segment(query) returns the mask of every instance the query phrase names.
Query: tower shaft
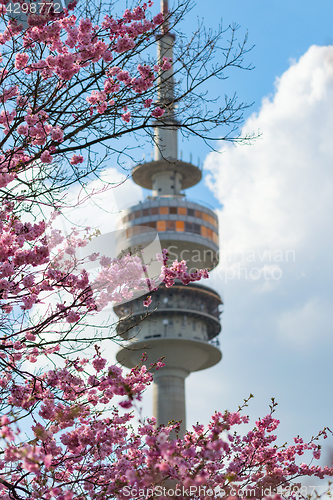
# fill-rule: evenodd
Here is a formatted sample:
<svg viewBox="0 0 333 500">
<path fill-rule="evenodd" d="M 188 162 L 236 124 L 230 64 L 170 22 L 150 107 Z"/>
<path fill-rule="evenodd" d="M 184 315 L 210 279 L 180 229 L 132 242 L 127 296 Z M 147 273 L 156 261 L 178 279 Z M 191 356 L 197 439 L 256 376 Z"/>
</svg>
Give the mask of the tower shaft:
<svg viewBox="0 0 333 500">
<path fill-rule="evenodd" d="M 185 395 L 185 378 L 190 374 L 186 371 L 181 369 L 170 369 L 168 370 L 161 370 L 161 374 L 157 372 L 154 376 L 153 387 L 153 414 L 156 418 L 157 426 L 163 424 L 165 425 L 172 420 L 181 422 L 180 429 L 180 434 L 183 435 L 186 430 L 186 418 Z"/>
</svg>

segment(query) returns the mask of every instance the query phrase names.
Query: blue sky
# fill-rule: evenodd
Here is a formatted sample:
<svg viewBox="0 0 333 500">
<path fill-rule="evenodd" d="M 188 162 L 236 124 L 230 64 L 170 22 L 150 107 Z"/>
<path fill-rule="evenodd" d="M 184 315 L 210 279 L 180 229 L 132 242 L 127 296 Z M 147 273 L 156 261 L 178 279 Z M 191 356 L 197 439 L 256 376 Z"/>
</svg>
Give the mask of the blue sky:
<svg viewBox="0 0 333 500">
<path fill-rule="evenodd" d="M 333 368 L 332 312 L 333 308 L 332 271 L 333 154 L 332 148 L 333 98 L 333 41 L 333 1 L 327 1 L 244 1 L 223 2 L 215 0 L 199 0 L 184 23 L 184 29 L 189 35 L 197 16 L 205 18 L 205 26 L 215 28 L 221 16 L 226 24 L 236 22 L 241 25 L 240 36 L 249 31 L 249 45 L 255 45 L 247 60 L 256 67 L 252 72 L 233 71 L 227 85 L 211 87 L 209 91 L 221 93 L 237 91 L 240 100 L 255 103 L 245 116 L 244 131 L 260 130 L 262 136 L 251 146 L 236 147 L 219 144 L 220 154 L 211 154 L 203 143 L 191 141 L 180 146 L 185 158 L 191 152 L 204 161 L 205 181 L 188 191 L 188 197 L 207 202 L 219 211 L 221 262 L 208 283 L 219 291 L 224 300 L 223 329 L 220 339 L 223 359 L 216 367 L 190 376 L 187 382 L 187 401 L 188 425 L 199 421 L 206 423 L 215 410 L 235 410 L 250 393 L 255 395 L 248 411 L 253 420 L 266 414 L 272 396 L 279 402 L 277 417 L 281 420 L 280 443 L 300 433 L 307 440 L 323 427 L 332 425 L 333 403 L 332 392 Z M 114 192 L 116 205 L 125 199 L 134 203 L 145 195 L 129 180 L 125 185 Z M 82 208 L 78 215 L 89 214 L 91 226 L 98 219 L 102 232 L 111 231 L 113 223 L 108 214 L 96 215 L 95 207 L 88 210 Z M 151 390 L 144 399 L 143 414 L 151 413 Z M 321 465 L 327 464 L 330 451 L 333 447 L 332 440 L 326 444 Z M 111 165 L 107 176 L 115 178 L 119 175 Z M 115 346 L 110 346 L 109 357 L 114 360 Z"/>
<path fill-rule="evenodd" d="M 212 0 L 205 2 L 199 0 L 184 22 L 184 31 L 190 35 L 192 27 L 196 26 L 197 18 L 203 18 L 206 27 L 217 28 L 221 18 L 225 27 L 230 24 L 237 23 L 240 27 L 238 32 L 240 41 L 248 31 L 248 46 L 254 46 L 252 50 L 246 57 L 246 62 L 255 68 L 250 72 L 234 70 L 230 75 L 229 79 L 221 89 L 215 87 L 210 90 L 216 95 L 220 92 L 223 96 L 226 91 L 230 96 L 235 90 L 241 102 L 253 103 L 252 107 L 245 111 L 244 116 L 246 118 L 260 109 L 262 98 L 273 94 L 276 77 L 280 76 L 290 65 L 291 61 L 296 60 L 312 45 L 328 45 L 333 43 L 333 4 L 331 0 L 320 0 L 316 2 L 295 0 L 291 1 L 263 0 L 255 0 L 250 2 L 245 0 L 226 1 Z M 208 146 L 193 139 L 190 143 L 182 143 L 180 147 L 184 152 L 184 157 L 189 155 L 189 151 L 193 151 L 193 158 L 200 157 L 202 161 L 208 152 Z M 218 204 L 204 188 L 200 185 L 189 190 L 188 196 L 202 199 L 212 204 L 217 208 Z M 155 7 L 159 7 L 159 2 L 155 1 Z"/>
</svg>

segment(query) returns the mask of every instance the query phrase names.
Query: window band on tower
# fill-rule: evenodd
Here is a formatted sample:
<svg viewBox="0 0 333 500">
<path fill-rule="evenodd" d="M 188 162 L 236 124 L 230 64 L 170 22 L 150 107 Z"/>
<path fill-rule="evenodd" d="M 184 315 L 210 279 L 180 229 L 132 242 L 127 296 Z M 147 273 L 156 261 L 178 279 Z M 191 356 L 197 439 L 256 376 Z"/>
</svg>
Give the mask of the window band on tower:
<svg viewBox="0 0 333 500">
<path fill-rule="evenodd" d="M 156 229 L 158 233 L 159 232 L 165 232 L 169 231 L 186 233 L 190 233 L 199 235 L 212 241 L 216 244 L 218 244 L 218 234 L 214 231 L 206 226 L 177 220 L 178 221 L 166 220 L 157 220 L 159 221 L 148 222 L 144 224 L 134 225 L 126 229 L 126 238 L 130 238 L 137 235 L 146 233 L 148 228 Z"/>
</svg>

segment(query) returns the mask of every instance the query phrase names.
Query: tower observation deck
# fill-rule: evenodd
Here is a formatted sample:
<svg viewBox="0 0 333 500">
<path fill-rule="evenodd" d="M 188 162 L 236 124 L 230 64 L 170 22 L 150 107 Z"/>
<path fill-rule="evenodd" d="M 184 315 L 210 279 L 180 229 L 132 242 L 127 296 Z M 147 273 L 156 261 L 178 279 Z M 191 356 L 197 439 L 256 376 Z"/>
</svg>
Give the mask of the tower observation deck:
<svg viewBox="0 0 333 500">
<path fill-rule="evenodd" d="M 181 421 L 181 435 L 186 429 L 185 394 L 185 379 L 191 372 L 205 369 L 217 364 L 222 356 L 216 339 L 221 329 L 219 318 L 221 301 L 218 293 L 201 283 L 185 285 L 177 283 L 169 289 L 162 285 L 152 294 L 151 315 L 140 322 L 145 314 L 141 297 L 113 307 L 120 320 L 116 331 L 127 343 L 117 352 L 117 360 L 125 367 L 132 368 L 139 363 L 143 352 L 147 352 L 147 365 L 163 357 L 165 366 L 154 374 L 153 391 L 153 414 L 157 420 L 157 424 L 167 424 L 171 420 Z M 179 124 L 175 117 L 173 67 L 159 74 L 158 104 L 166 110 L 162 118 L 154 123 L 155 147 L 154 160 L 134 166 L 132 176 L 135 183 L 153 192 L 144 202 L 125 210 L 120 221 L 121 229 L 117 243 L 117 252 L 151 244 L 157 232 L 162 248 L 168 248 L 170 260 L 186 260 L 190 272 L 200 268 L 213 269 L 218 263 L 218 220 L 214 211 L 198 203 L 188 201 L 183 191 L 199 183 L 202 176 L 201 171 L 196 165 L 178 160 L 177 131 Z M 158 58 L 161 62 L 165 56 L 172 62 L 175 37 L 166 24 L 158 38 Z M 163 14 L 168 15 L 167 0 L 162 0 Z"/>
</svg>

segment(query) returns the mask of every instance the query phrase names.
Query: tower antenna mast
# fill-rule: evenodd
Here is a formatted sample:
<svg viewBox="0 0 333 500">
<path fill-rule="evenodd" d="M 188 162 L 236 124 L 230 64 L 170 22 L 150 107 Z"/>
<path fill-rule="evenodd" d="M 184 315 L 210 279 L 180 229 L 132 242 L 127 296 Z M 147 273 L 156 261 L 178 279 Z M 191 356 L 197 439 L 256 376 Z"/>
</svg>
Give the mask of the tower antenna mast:
<svg viewBox="0 0 333 500">
<path fill-rule="evenodd" d="M 168 4 L 168 0 L 161 0 L 161 12 L 162 12 L 165 19 L 167 19 L 168 15 L 169 15 Z M 162 33 L 167 33 L 169 30 L 169 26 L 168 19 L 164 24 L 162 28 Z"/>
</svg>

